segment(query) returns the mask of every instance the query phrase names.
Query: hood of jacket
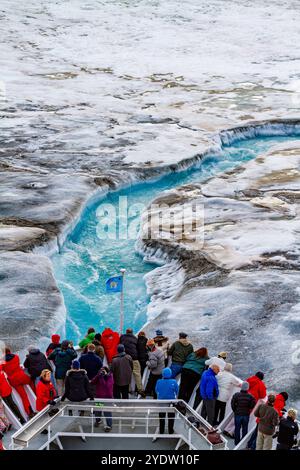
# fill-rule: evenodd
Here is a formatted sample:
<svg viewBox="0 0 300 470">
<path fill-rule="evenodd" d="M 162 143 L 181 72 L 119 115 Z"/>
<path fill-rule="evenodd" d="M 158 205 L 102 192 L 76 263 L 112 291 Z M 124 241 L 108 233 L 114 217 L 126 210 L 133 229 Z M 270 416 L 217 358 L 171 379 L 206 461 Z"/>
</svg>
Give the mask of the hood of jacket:
<svg viewBox="0 0 300 470">
<path fill-rule="evenodd" d="M 190 345 L 190 343 L 188 339 L 186 338 L 182 338 L 178 340 L 182 345 L 182 346 L 186 347 Z"/>
<path fill-rule="evenodd" d="M 96 334 L 95 332 L 91 332 L 93 333 L 89 333 L 86 337 L 86 339 L 90 340 L 88 341 L 93 341 Z"/>
<path fill-rule="evenodd" d="M 29 355 L 38 355 L 40 352 L 41 351 L 37 348 L 32 348 L 29 353 Z"/>
<path fill-rule="evenodd" d="M 162 336 L 155 336 L 153 339 L 155 343 L 164 342 L 168 341 L 169 339 L 168 337 Z"/>
<path fill-rule="evenodd" d="M 72 369 L 68 371 L 66 375 L 72 377 L 72 379 L 79 380 L 84 376 L 88 374 L 87 373 L 86 370 L 82 369 Z"/>
<path fill-rule="evenodd" d="M 69 355 L 68 354 L 69 349 L 64 349 L 58 348 L 60 349 L 56 350 L 57 357 L 63 358 Z"/>
<path fill-rule="evenodd" d="M 118 358 L 119 357 L 123 357 L 127 355 L 125 351 L 120 353 L 119 353 L 115 356 L 114 357 Z"/>
<path fill-rule="evenodd" d="M 102 338 L 104 337 L 106 338 L 114 335 L 114 331 L 110 328 L 106 328 L 103 332 L 102 334 Z"/>
<path fill-rule="evenodd" d="M 168 379 L 172 377 L 172 372 L 170 368 L 164 368 L 162 372 L 162 375 L 164 379 Z"/>
</svg>

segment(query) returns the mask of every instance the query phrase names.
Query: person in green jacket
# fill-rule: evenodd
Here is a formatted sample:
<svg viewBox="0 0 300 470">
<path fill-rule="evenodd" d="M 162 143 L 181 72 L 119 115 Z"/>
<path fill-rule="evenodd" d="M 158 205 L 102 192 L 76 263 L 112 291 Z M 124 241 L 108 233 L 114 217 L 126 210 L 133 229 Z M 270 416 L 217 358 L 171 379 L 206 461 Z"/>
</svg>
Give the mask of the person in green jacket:
<svg viewBox="0 0 300 470">
<path fill-rule="evenodd" d="M 89 328 L 86 335 L 79 343 L 79 347 L 82 349 L 84 349 L 86 346 L 94 341 L 96 333 L 94 328 L 90 327 L 92 328 Z"/>
<path fill-rule="evenodd" d="M 194 349 L 192 345 L 187 338 L 188 334 L 181 332 L 179 335 L 179 339 L 173 343 L 171 347 L 168 351 L 168 355 L 172 357 L 172 362 L 170 367 L 172 372 L 172 378 L 176 378 L 177 375 L 181 373 L 182 368 L 187 359 L 188 355 L 192 353 Z"/>
<path fill-rule="evenodd" d="M 208 352 L 207 348 L 202 347 L 188 356 L 186 361 L 182 368 L 180 386 L 178 399 L 182 399 L 187 403 L 188 403 L 197 384 L 199 384 L 202 374 L 206 367 L 205 362 L 208 358 Z"/>
</svg>

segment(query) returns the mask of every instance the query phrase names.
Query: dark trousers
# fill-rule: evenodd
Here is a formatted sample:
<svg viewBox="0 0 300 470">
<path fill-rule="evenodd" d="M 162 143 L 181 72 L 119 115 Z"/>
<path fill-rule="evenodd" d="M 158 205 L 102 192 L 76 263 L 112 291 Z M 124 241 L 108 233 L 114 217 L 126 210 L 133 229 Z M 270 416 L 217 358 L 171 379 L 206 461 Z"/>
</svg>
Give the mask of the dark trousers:
<svg viewBox="0 0 300 470">
<path fill-rule="evenodd" d="M 181 379 L 179 393 L 178 398 L 183 400 L 187 403 L 188 403 L 191 397 L 195 387 L 199 382 L 200 380 L 200 375 L 193 371 L 192 370 L 183 368 L 181 374 Z"/>
<path fill-rule="evenodd" d="M 241 416 L 235 415 L 235 445 L 237 445 L 241 440 L 241 439 L 245 437 L 245 436 L 248 432 L 249 416 L 250 415 Z M 241 437 L 241 429 L 242 431 L 242 438 Z"/>
<path fill-rule="evenodd" d="M 212 425 L 213 427 L 214 422 L 215 412 L 215 408 L 216 400 L 214 399 L 203 399 L 203 403 L 202 407 L 201 416 L 208 421 L 208 423 Z"/>
<path fill-rule="evenodd" d="M 24 424 L 26 422 L 20 411 L 18 407 L 14 401 L 11 394 L 10 396 L 2 397 L 3 400 L 13 413 L 18 419 L 21 423 L 22 424 Z"/>
<path fill-rule="evenodd" d="M 173 434 L 174 432 L 174 427 L 175 413 L 167 413 L 163 412 L 165 413 L 159 413 L 159 420 L 160 434 L 164 434 L 165 426 L 165 421 L 166 413 L 168 416 L 168 434 Z"/>
<path fill-rule="evenodd" d="M 139 361 L 141 369 L 141 376 L 143 379 L 143 374 L 145 370 L 146 366 L 146 361 Z"/>
<path fill-rule="evenodd" d="M 196 392 L 193 408 L 196 410 L 200 404 L 202 400 L 202 398 L 200 394 L 200 387 L 199 387 Z"/>
<path fill-rule="evenodd" d="M 121 399 L 129 399 L 129 385 L 120 386 L 116 384 L 114 384 L 113 387 L 113 392 L 114 398 Z"/>
<path fill-rule="evenodd" d="M 221 402 L 223 401 L 216 400 L 215 413 L 215 420 L 214 424 L 218 424 L 222 422 L 225 416 L 226 404 L 226 402 Z"/>
<path fill-rule="evenodd" d="M 145 391 L 146 395 L 150 395 L 151 397 L 153 394 L 154 399 L 157 399 L 157 395 L 155 391 L 156 384 L 158 380 L 162 378 L 162 375 L 155 375 L 150 372 L 150 373 L 146 387 Z"/>
</svg>

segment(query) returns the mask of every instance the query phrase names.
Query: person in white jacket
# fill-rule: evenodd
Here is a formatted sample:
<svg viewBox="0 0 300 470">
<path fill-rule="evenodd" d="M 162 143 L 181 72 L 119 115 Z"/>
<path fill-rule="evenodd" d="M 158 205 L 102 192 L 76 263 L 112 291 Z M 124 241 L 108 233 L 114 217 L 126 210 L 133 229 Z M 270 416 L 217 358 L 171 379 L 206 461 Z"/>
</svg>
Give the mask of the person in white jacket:
<svg viewBox="0 0 300 470">
<path fill-rule="evenodd" d="M 225 412 L 227 403 L 231 398 L 235 391 L 235 387 L 240 387 L 243 381 L 238 378 L 232 374 L 233 365 L 229 363 L 225 363 L 224 370 L 219 373 L 216 377 L 218 384 L 219 390 L 219 394 L 216 403 L 215 410 L 215 414 L 214 425 L 218 424 L 222 422 L 225 416 Z"/>
<path fill-rule="evenodd" d="M 218 365 L 220 369 L 220 371 L 223 371 L 225 367 L 226 364 L 227 352 L 221 352 L 217 355 L 219 356 L 214 356 L 209 359 L 205 361 L 205 365 L 209 367 L 209 366 L 214 365 Z"/>
</svg>

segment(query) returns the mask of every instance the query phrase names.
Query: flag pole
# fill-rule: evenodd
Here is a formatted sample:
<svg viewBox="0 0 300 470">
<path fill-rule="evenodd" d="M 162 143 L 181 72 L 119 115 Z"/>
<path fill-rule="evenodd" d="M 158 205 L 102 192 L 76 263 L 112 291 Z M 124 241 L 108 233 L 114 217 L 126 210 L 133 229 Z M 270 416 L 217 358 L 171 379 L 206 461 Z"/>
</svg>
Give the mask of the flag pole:
<svg viewBox="0 0 300 470">
<path fill-rule="evenodd" d="M 120 299 L 120 334 L 124 333 L 123 332 L 124 322 L 124 282 L 126 269 L 121 268 L 123 269 L 120 270 L 122 277 L 122 287 Z"/>
</svg>

